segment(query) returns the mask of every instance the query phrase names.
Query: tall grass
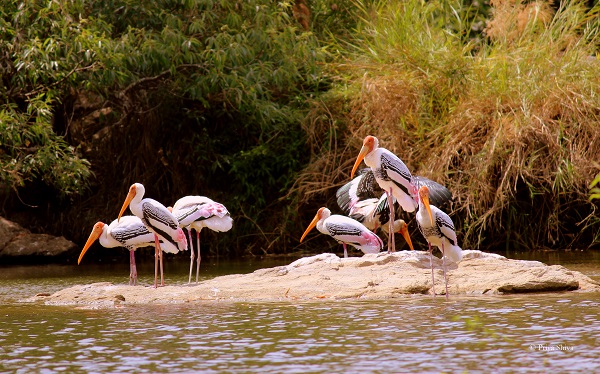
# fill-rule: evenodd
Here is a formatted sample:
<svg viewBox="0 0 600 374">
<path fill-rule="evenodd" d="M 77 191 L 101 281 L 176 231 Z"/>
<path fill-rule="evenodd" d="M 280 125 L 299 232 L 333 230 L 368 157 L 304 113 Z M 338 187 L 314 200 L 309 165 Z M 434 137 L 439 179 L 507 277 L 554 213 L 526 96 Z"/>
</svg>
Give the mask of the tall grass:
<svg viewBox="0 0 600 374">
<path fill-rule="evenodd" d="M 452 216 L 460 231 L 459 236 L 465 247 L 551 248 L 586 247 L 596 244 L 600 224 L 594 215 L 597 207 L 589 199 L 589 184 L 600 169 L 595 162 L 600 154 L 600 80 L 597 73 L 600 63 L 595 57 L 599 39 L 598 7 L 587 9 L 583 2 L 573 1 L 555 10 L 544 2 L 493 1 L 492 15 L 482 39 L 468 37 L 473 27 L 467 16 L 471 10 L 458 1 L 428 2 L 415 0 L 366 2 L 357 0 L 360 20 L 355 39 L 338 41 L 346 61 L 334 67 L 342 83 L 328 108 L 343 119 L 345 133 L 336 148 L 325 145 L 317 150 L 304 178 L 308 181 L 315 175 L 324 180 L 329 172 L 330 188 L 347 181 L 349 168 L 364 136 L 369 133 L 378 136 L 382 145 L 399 155 L 414 173 L 432 178 L 446 185 L 455 195 Z M 322 134 L 325 123 L 316 121 L 309 131 Z M 330 191 L 324 191 L 323 197 L 329 197 Z"/>
</svg>

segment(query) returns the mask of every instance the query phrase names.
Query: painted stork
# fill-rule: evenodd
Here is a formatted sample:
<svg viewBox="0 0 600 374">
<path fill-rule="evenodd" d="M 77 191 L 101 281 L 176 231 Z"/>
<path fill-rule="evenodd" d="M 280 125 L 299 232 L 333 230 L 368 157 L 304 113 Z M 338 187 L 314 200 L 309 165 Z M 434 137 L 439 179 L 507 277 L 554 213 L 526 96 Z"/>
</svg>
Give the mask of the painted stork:
<svg viewBox="0 0 600 374">
<path fill-rule="evenodd" d="M 187 249 L 187 242 L 183 231 L 179 226 L 177 220 L 167 208 L 157 201 L 149 198 L 143 198 L 145 191 L 144 185 L 135 182 L 130 188 L 123 205 L 118 216 L 118 221 L 128 206 L 133 214 L 142 220 L 147 229 L 154 234 L 155 250 L 155 280 L 154 287 L 157 288 L 158 268 L 158 263 L 160 258 L 160 264 L 161 286 L 164 286 L 162 252 L 159 245 L 160 238 L 165 242 L 169 242 L 179 250 L 183 251 Z"/>
<path fill-rule="evenodd" d="M 154 245 L 154 234 L 150 232 L 139 218 L 135 216 L 124 216 L 119 220 L 114 220 L 108 225 L 102 222 L 97 222 L 93 227 L 93 229 L 78 259 L 78 266 L 85 254 L 97 239 L 103 247 L 107 248 L 124 247 L 130 251 L 130 266 L 129 285 L 137 285 L 137 271 L 134 254 L 134 251 L 138 248 Z M 161 241 L 161 250 L 171 253 L 177 253 L 178 249 L 169 242 Z"/>
<path fill-rule="evenodd" d="M 365 164 L 370 167 L 378 184 L 385 192 L 387 196 L 390 209 L 390 216 L 395 217 L 394 206 L 392 198 L 395 198 L 404 211 L 411 212 L 415 211 L 418 205 L 416 198 L 417 189 L 414 183 L 413 177 L 408 169 L 401 159 L 387 149 L 379 147 L 379 140 L 375 137 L 370 135 L 364 138 L 362 147 L 356 160 L 351 173 L 351 178 L 353 178 L 356 171 L 361 162 L 364 160 Z M 393 222 L 389 220 L 389 230 L 388 243 L 391 243 L 391 252 L 395 251 L 395 247 L 393 231 Z M 387 246 L 389 251 L 390 245 Z"/>
<path fill-rule="evenodd" d="M 232 228 L 233 220 L 225 206 L 206 197 L 202 196 L 185 196 L 177 201 L 172 208 L 172 212 L 178 221 L 181 228 L 187 229 L 190 243 L 190 267 L 188 283 L 191 283 L 192 272 L 194 257 L 194 249 L 190 232 L 193 228 L 196 232 L 197 263 L 196 266 L 196 283 L 198 283 L 199 268 L 201 260 L 200 243 L 200 233 L 202 228 L 206 227 L 214 231 L 221 232 L 229 231 Z"/>
<path fill-rule="evenodd" d="M 359 175 L 338 189 L 336 195 L 338 205 L 346 215 L 358 221 L 374 232 L 379 228 L 386 232 L 389 232 L 389 225 L 390 211 L 387 196 L 377 183 L 373 173 L 370 168 L 365 168 L 359 171 Z M 452 194 L 447 188 L 436 182 L 424 177 L 417 176 L 413 176 L 414 183 L 418 187 L 426 184 L 430 190 L 430 198 L 432 203 L 437 206 L 444 206 L 452 200 Z M 405 222 L 400 219 L 401 210 L 399 205 L 396 200 L 394 203 L 394 210 L 396 214 L 394 222 L 395 226 L 402 225 L 398 221 Z M 395 227 L 394 232 L 398 232 Z"/>
<path fill-rule="evenodd" d="M 462 250 L 457 244 L 457 239 L 453 222 L 449 216 L 441 210 L 435 206 L 430 204 L 429 197 L 429 190 L 427 186 L 421 186 L 418 192 L 419 205 L 419 209 L 416 216 L 419 228 L 429 245 L 430 258 L 433 294 L 435 295 L 433 266 L 432 255 L 432 245 L 438 247 L 442 253 L 443 268 L 444 272 L 446 295 L 446 300 L 448 297 L 448 286 L 446 270 L 446 258 L 453 262 L 457 263 L 462 260 Z"/>
<path fill-rule="evenodd" d="M 379 237 L 368 229 L 362 224 L 355 220 L 345 216 L 339 215 L 331 215 L 331 211 L 325 207 L 321 207 L 301 237 L 300 242 L 302 242 L 309 232 L 316 226 L 317 230 L 322 233 L 330 236 L 343 245 L 344 251 L 344 257 L 347 258 L 347 244 L 351 245 L 365 253 L 377 253 L 381 251 L 383 247 L 383 243 Z"/>
</svg>

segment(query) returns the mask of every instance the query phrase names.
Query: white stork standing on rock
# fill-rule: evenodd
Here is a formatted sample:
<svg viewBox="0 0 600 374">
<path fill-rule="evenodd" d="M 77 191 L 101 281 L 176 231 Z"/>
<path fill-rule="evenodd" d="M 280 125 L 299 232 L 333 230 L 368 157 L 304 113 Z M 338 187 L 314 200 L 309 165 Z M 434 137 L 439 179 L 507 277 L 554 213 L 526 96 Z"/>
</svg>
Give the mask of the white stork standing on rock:
<svg viewBox="0 0 600 374">
<path fill-rule="evenodd" d="M 433 293 L 435 297 L 434 278 L 432 256 L 432 244 L 441 250 L 442 254 L 443 267 L 445 280 L 446 300 L 448 297 L 448 286 L 446 270 L 446 258 L 456 263 L 462 261 L 462 250 L 457 244 L 457 239 L 453 222 L 448 215 L 434 205 L 430 205 L 429 196 L 429 190 L 427 186 L 421 186 L 418 192 L 419 200 L 419 209 L 416 215 L 419 228 L 429 246 Z"/>
<path fill-rule="evenodd" d="M 362 147 L 356 160 L 351 173 L 351 178 L 353 178 L 356 171 L 361 162 L 364 160 L 365 164 L 370 167 L 378 184 L 386 193 L 391 213 L 390 216 L 395 217 L 393 198 L 395 198 L 404 211 L 411 212 L 415 211 L 418 205 L 416 198 L 417 189 L 414 183 L 413 177 L 408 169 L 401 159 L 385 148 L 379 148 L 379 143 L 378 139 L 370 135 L 364 138 Z M 389 220 L 388 241 L 388 251 L 395 252 L 395 247 L 393 229 L 393 220 Z"/>
<path fill-rule="evenodd" d="M 322 233 L 330 236 L 343 245 L 344 251 L 344 257 L 347 258 L 347 244 L 351 245 L 365 253 L 377 253 L 381 251 L 383 247 L 383 243 L 379 237 L 357 221 L 348 217 L 340 215 L 331 215 L 331 211 L 327 207 L 323 207 L 318 210 L 316 215 L 303 234 L 300 240 L 301 243 L 308 233 L 316 226 L 317 230 Z"/>
<path fill-rule="evenodd" d="M 150 232 L 139 218 L 135 216 L 123 216 L 118 220 L 114 220 L 108 225 L 102 222 L 97 222 L 93 227 L 93 229 L 78 259 L 78 266 L 85 254 L 97 239 L 103 247 L 107 248 L 124 247 L 130 251 L 130 266 L 129 285 L 136 285 L 137 281 L 137 271 L 134 252 L 137 248 L 155 245 L 154 234 Z M 174 245 L 167 241 L 161 241 L 161 246 L 162 250 L 170 253 L 177 253 L 178 249 Z"/>
<path fill-rule="evenodd" d="M 196 284 L 198 281 L 199 269 L 201 261 L 200 240 L 200 233 L 202 228 L 206 227 L 214 231 L 221 232 L 229 231 L 232 228 L 233 220 L 225 206 L 206 197 L 202 196 L 185 196 L 177 201 L 172 208 L 172 212 L 178 221 L 181 228 L 187 229 L 190 243 L 190 270 L 188 283 L 191 283 L 192 272 L 194 257 L 194 249 L 190 233 L 193 228 L 196 232 L 197 263 L 196 270 Z"/>
<path fill-rule="evenodd" d="M 164 285 L 162 253 L 159 243 L 160 238 L 165 242 L 169 242 L 182 251 L 187 250 L 187 242 L 182 229 L 180 228 L 177 220 L 165 206 L 157 201 L 149 198 L 143 198 L 145 191 L 144 185 L 135 182 L 130 188 L 123 205 L 118 216 L 118 221 L 128 206 L 133 214 L 142 220 L 147 229 L 154 234 L 155 248 L 155 280 L 154 287 L 157 288 L 158 268 L 158 262 L 160 261 L 161 287 Z"/>
<path fill-rule="evenodd" d="M 377 183 L 373 173 L 370 168 L 365 168 L 359 171 L 359 175 L 338 189 L 336 195 L 338 205 L 343 212 L 350 217 L 362 223 L 370 230 L 375 231 L 380 228 L 386 232 L 388 232 L 390 213 L 387 196 Z M 428 185 L 430 192 L 430 198 L 432 203 L 437 206 L 442 206 L 448 203 L 452 200 L 452 194 L 447 188 L 440 184 L 427 178 L 413 175 L 413 179 L 414 183 L 417 188 L 423 185 Z M 401 210 L 399 205 L 395 200 L 394 209 L 396 213 L 395 222 L 399 221 Z"/>
</svg>

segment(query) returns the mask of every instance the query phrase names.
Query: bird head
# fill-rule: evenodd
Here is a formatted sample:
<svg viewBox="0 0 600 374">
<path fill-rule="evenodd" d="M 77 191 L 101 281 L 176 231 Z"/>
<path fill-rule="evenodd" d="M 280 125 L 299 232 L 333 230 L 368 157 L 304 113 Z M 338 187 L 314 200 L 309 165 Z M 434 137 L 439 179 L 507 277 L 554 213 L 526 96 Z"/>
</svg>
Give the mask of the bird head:
<svg viewBox="0 0 600 374">
<path fill-rule="evenodd" d="M 118 221 L 119 221 L 124 212 L 127 208 L 135 196 L 137 195 L 139 187 L 137 187 L 142 185 L 138 183 L 134 183 L 130 188 L 123 205 L 118 216 Z"/>
<path fill-rule="evenodd" d="M 93 229 L 78 259 L 78 265 L 79 265 L 83 257 L 87 251 L 96 240 L 102 235 L 105 224 L 102 222 L 97 222 L 93 227 Z"/>
<path fill-rule="evenodd" d="M 300 240 L 300 242 L 302 242 L 308 233 L 315 227 L 319 220 L 324 219 L 326 219 L 330 214 L 330 210 L 325 207 L 321 207 L 317 212 L 317 213 L 303 234 Z"/>
<path fill-rule="evenodd" d="M 373 136 L 369 135 L 363 141 L 363 145 L 356 160 L 351 173 L 351 178 L 353 178 L 356 171 L 358 167 L 365 157 L 368 154 L 378 147 L 378 139 Z"/>
<path fill-rule="evenodd" d="M 394 222 L 394 232 L 397 233 L 401 234 L 404 238 L 412 251 L 414 248 L 411 241 L 408 229 L 408 226 L 404 220 L 400 219 L 399 219 Z"/>
<path fill-rule="evenodd" d="M 433 219 L 429 200 L 429 189 L 426 185 L 422 185 L 424 186 L 421 186 L 418 192 L 419 196 L 419 198 L 423 203 L 428 213 L 430 218 L 430 222 L 433 223 Z"/>
</svg>

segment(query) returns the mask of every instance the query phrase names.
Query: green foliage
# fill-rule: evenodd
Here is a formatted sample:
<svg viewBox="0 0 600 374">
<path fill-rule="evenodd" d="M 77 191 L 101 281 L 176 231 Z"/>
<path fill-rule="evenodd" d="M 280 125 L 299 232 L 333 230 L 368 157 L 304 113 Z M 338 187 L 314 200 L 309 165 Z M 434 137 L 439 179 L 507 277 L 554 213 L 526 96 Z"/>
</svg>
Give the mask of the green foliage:
<svg viewBox="0 0 600 374">
<path fill-rule="evenodd" d="M 327 54 L 312 32 L 303 32 L 292 16 L 291 2 L 190 0 L 182 1 L 83 0 L 22 2 L 13 0 L 2 9 L 1 41 L 7 52 L 2 57 L 3 76 L 6 125 L 27 130 L 36 119 L 26 114 L 27 107 L 35 114 L 45 104 L 49 113 L 45 120 L 46 138 L 53 141 L 52 152 L 39 151 L 37 162 L 5 170 L 6 180 L 16 186 L 28 186 L 23 182 L 40 177 L 69 192 L 85 184 L 92 170 L 97 177 L 92 183 L 93 207 L 68 212 L 69 219 L 79 220 L 78 227 L 115 214 L 106 207 L 122 199 L 121 193 L 134 181 L 149 185 L 148 194 L 169 204 L 182 195 L 199 194 L 209 196 L 226 204 L 232 213 L 241 212 L 249 220 L 235 224 L 239 234 L 254 230 L 260 216 L 273 217 L 270 222 L 259 222 L 272 233 L 288 223 L 276 217 L 289 214 L 290 207 L 280 200 L 307 159 L 304 151 L 305 139 L 302 123 L 309 102 L 330 84 L 321 70 Z M 11 155 L 17 160 L 29 155 L 15 142 Z M 81 150 L 91 165 L 77 155 L 64 139 Z M 53 156 L 56 163 L 44 172 Z M 84 234 L 90 229 L 75 228 Z"/>
<path fill-rule="evenodd" d="M 83 30 L 64 13 L 61 5 L 57 2 L 26 2 L 10 1 L 5 3 L 0 11 L 0 68 L 3 82 L 0 86 L 0 174 L 5 189 L 15 189 L 35 180 L 40 180 L 59 191 L 61 195 L 81 194 L 85 189 L 87 180 L 90 175 L 89 163 L 80 157 L 77 151 L 53 130 L 53 113 L 62 95 L 63 90 L 70 84 L 77 84 L 77 73 L 89 67 L 91 61 L 83 43 L 77 43 Z"/>
<path fill-rule="evenodd" d="M 590 200 L 599 199 L 600 199 L 600 173 L 599 173 L 590 184 L 589 189 L 590 187 Z"/>
</svg>

